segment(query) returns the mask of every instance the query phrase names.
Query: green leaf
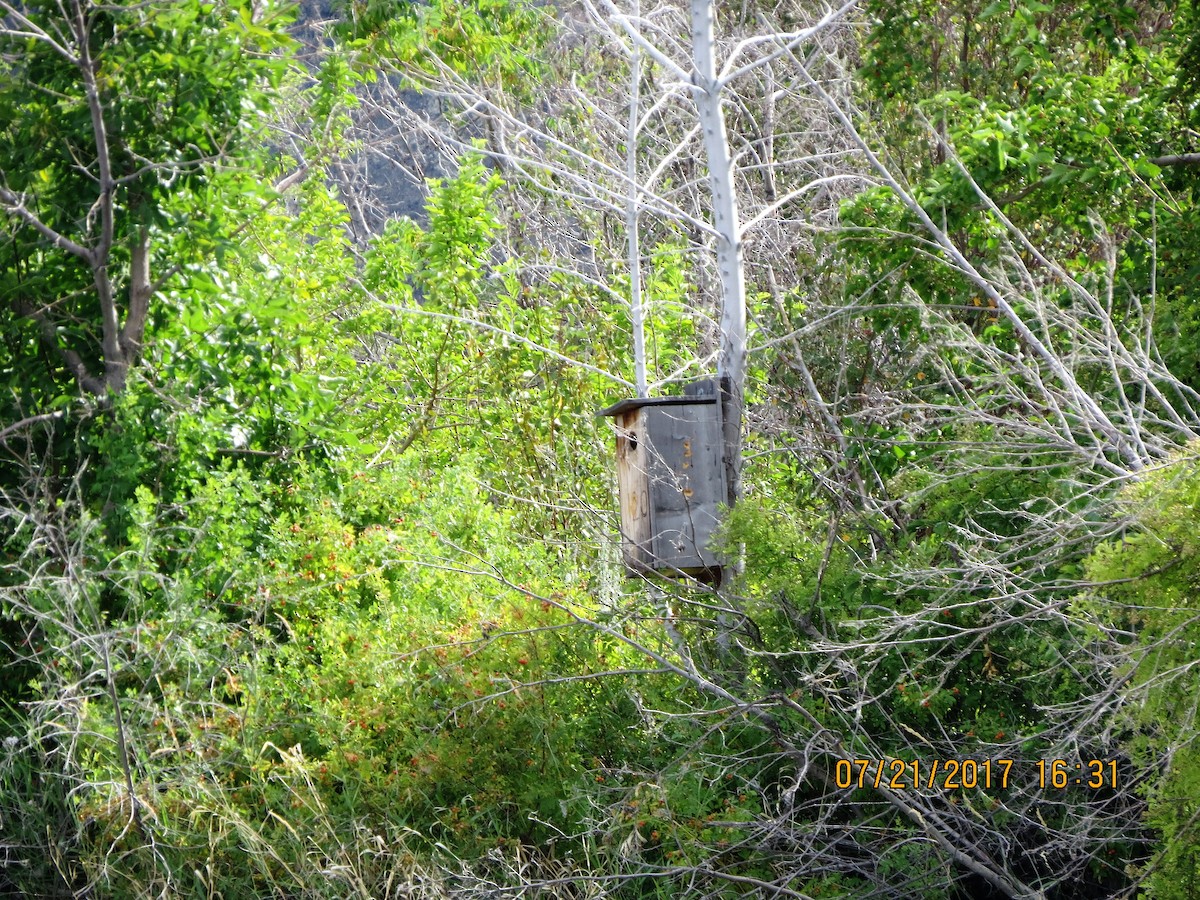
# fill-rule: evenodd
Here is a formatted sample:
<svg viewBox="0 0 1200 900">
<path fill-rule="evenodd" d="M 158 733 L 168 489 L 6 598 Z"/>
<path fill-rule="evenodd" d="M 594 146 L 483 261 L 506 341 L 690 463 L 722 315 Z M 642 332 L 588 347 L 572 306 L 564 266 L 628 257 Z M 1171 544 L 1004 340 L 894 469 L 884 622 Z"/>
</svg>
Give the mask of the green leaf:
<svg viewBox="0 0 1200 900">
<path fill-rule="evenodd" d="M 1155 178 L 1161 175 L 1162 168 L 1149 160 L 1140 157 L 1134 164 L 1134 169 L 1137 174 L 1143 177 L 1150 178 Z"/>
</svg>

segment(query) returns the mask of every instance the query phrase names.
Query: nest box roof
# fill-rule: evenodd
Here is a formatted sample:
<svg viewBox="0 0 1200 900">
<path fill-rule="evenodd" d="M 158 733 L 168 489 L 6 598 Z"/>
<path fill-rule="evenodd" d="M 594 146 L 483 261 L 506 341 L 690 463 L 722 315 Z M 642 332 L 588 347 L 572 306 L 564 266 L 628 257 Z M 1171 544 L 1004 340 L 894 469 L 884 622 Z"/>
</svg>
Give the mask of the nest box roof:
<svg viewBox="0 0 1200 900">
<path fill-rule="evenodd" d="M 650 406 L 670 406 L 689 405 L 712 404 L 717 402 L 717 398 L 713 396 L 671 396 L 669 397 L 647 398 L 631 398 L 622 400 L 596 413 L 597 417 L 611 417 L 627 411 Z"/>
</svg>

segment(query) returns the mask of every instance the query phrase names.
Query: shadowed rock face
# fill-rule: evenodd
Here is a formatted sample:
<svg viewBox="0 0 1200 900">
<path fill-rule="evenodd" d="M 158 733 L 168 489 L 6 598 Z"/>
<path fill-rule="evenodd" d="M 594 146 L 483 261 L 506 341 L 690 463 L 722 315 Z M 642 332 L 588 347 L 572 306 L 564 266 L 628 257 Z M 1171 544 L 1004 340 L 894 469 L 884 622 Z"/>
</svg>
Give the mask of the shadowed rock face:
<svg viewBox="0 0 1200 900">
<path fill-rule="evenodd" d="M 299 25 L 306 27 L 314 26 L 323 21 L 331 20 L 340 15 L 340 10 L 334 8 L 346 5 L 338 3 L 333 0 L 297 0 L 297 21 Z"/>
<path fill-rule="evenodd" d="M 406 217 L 425 224 L 426 179 L 445 177 L 453 168 L 443 151 L 428 137 L 428 131 L 417 124 L 442 118 L 437 99 L 401 88 L 397 78 L 383 79 L 359 87 L 362 104 L 351 112 L 355 126 L 355 138 L 370 148 L 332 165 L 329 175 L 352 214 L 351 232 L 356 241 L 363 242 L 381 231 L 388 219 Z M 293 34 L 304 46 L 303 54 L 316 66 L 320 51 L 331 44 L 330 30 L 343 18 L 349 0 L 299 0 Z"/>
</svg>

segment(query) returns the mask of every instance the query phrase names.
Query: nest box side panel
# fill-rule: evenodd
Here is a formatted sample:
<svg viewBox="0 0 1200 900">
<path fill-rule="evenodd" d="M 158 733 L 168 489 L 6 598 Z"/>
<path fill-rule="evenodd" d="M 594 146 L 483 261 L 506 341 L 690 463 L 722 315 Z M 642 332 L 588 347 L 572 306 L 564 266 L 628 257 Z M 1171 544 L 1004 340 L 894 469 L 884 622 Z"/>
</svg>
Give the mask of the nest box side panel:
<svg viewBox="0 0 1200 900">
<path fill-rule="evenodd" d="M 643 408 L 625 411 L 617 415 L 617 471 L 621 521 L 621 535 L 622 553 L 625 564 L 634 569 L 648 569 L 652 560 L 652 534 L 647 444 L 644 426 L 644 417 L 647 410 Z"/>
<path fill-rule="evenodd" d="M 649 446 L 644 450 L 649 456 L 653 564 L 655 568 L 685 572 L 718 567 L 721 561 L 707 547 L 719 524 L 718 507 L 726 498 L 720 415 L 717 404 L 647 407 L 644 430 L 649 436 Z"/>
</svg>

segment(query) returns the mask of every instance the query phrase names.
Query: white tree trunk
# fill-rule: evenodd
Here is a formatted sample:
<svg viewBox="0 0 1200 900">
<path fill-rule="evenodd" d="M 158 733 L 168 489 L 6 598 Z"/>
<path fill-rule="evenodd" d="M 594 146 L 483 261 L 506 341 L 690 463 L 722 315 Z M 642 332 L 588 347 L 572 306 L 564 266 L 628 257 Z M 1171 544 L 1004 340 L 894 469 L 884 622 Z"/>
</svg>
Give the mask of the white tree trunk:
<svg viewBox="0 0 1200 900">
<path fill-rule="evenodd" d="M 632 48 L 630 63 L 630 100 L 626 140 L 626 173 L 628 184 L 628 199 L 626 211 L 627 249 L 630 285 L 630 311 L 637 396 L 642 398 L 648 397 L 647 370 L 645 342 L 644 310 L 641 293 L 641 261 L 639 231 L 639 186 L 637 174 L 637 147 L 640 106 L 641 55 L 636 43 Z M 638 5 L 634 3 L 634 15 L 638 15 Z"/>
<path fill-rule="evenodd" d="M 717 372 L 724 392 L 725 450 L 730 503 L 734 501 L 740 491 L 741 451 L 741 422 L 747 359 L 745 283 L 740 221 L 738 213 L 732 161 L 721 103 L 723 90 L 716 69 L 715 15 L 712 0 L 691 0 L 691 10 L 694 66 L 692 91 L 703 136 L 712 199 L 715 252 L 721 291 L 720 346 Z"/>
</svg>

